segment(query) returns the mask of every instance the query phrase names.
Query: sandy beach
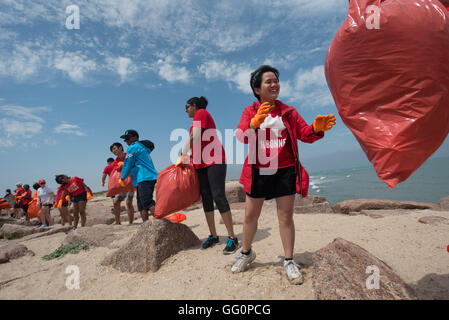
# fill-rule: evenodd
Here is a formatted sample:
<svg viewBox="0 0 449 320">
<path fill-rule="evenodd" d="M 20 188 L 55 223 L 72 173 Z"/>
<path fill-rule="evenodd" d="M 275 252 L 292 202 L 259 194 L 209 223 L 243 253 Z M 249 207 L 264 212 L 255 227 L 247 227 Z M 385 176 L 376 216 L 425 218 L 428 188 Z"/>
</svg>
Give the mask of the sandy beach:
<svg viewBox="0 0 449 320">
<path fill-rule="evenodd" d="M 292 285 L 286 280 L 282 265 L 283 255 L 274 201 L 265 201 L 253 247 L 258 256 L 246 273 L 234 274 L 229 271 L 237 253 L 227 256 L 222 253 L 227 235 L 224 225 L 219 223 L 219 214 L 216 212 L 216 222 L 221 244 L 206 250 L 200 250 L 199 246 L 179 252 L 165 260 L 158 272 L 136 273 L 123 273 L 109 266 L 100 265 L 104 258 L 124 244 L 136 233 L 142 222 L 140 218 L 132 226 L 125 222 L 120 225 L 111 225 L 118 238 L 106 247 L 91 247 L 87 250 L 48 261 L 42 259 L 60 246 L 66 236 L 64 232 L 30 240 L 0 240 L 0 245 L 14 242 L 23 243 L 35 256 L 25 256 L 0 265 L 0 299 L 206 299 L 242 299 L 246 300 L 277 299 L 315 299 L 311 278 L 313 266 L 312 253 L 324 247 L 339 236 L 360 246 L 388 264 L 408 284 L 415 290 L 419 299 L 449 299 L 449 253 L 447 249 L 449 242 L 449 224 L 429 225 L 418 222 L 421 217 L 435 215 L 449 218 L 449 211 L 409 210 L 403 214 L 375 219 L 365 215 L 323 214 L 294 214 L 296 234 L 294 259 L 301 267 L 305 280 L 302 285 Z M 184 222 L 203 242 L 209 234 L 202 209 L 185 211 L 187 218 Z M 75 264 L 80 270 L 80 289 L 70 289 L 66 288 L 67 267 Z M 235 203 L 231 205 L 234 215 L 244 215 L 243 203 Z M 110 199 L 97 198 L 95 205 L 110 206 Z M 234 225 L 237 236 L 241 240 L 243 225 Z M 88 219 L 94 216 L 93 204 L 88 203 Z M 53 216 L 57 215 L 54 209 Z"/>
</svg>

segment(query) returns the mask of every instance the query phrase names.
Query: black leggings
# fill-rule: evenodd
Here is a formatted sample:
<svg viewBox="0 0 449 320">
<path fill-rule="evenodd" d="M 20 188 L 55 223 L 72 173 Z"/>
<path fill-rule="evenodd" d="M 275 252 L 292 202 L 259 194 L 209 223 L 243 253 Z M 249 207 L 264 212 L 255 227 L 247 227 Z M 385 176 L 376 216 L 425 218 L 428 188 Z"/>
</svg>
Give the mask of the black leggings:
<svg viewBox="0 0 449 320">
<path fill-rule="evenodd" d="M 197 169 L 200 185 L 200 191 L 202 199 L 204 212 L 209 212 L 214 211 L 214 200 L 216 204 L 218 209 L 221 214 L 230 211 L 230 208 L 226 196 L 225 189 L 226 167 L 227 169 L 226 162 L 222 164 L 215 164 L 206 168 Z"/>
</svg>

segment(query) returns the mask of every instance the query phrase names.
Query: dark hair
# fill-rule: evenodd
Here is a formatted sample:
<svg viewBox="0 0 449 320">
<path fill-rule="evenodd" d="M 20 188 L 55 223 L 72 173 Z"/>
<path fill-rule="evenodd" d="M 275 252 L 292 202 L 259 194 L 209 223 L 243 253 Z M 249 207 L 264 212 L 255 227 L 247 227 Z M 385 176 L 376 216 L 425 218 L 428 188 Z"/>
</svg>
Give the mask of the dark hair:
<svg viewBox="0 0 449 320">
<path fill-rule="evenodd" d="M 199 97 L 194 97 L 190 98 L 187 102 L 188 105 L 195 105 L 197 108 L 202 109 L 206 109 L 206 108 L 208 104 L 208 100 L 203 96 Z"/>
<path fill-rule="evenodd" d="M 11 193 L 11 189 L 6 189 L 6 193 Z"/>
<path fill-rule="evenodd" d="M 55 180 L 58 184 L 62 184 L 62 183 L 61 179 L 65 176 L 67 175 L 64 174 L 59 174 L 55 176 Z"/>
<path fill-rule="evenodd" d="M 263 65 L 258 68 L 258 69 L 251 73 L 250 84 L 251 87 L 254 95 L 258 100 L 260 100 L 260 96 L 256 94 L 255 90 L 253 89 L 257 88 L 260 88 L 261 86 L 262 79 L 262 75 L 267 72 L 273 72 L 278 80 L 279 80 L 279 71 L 275 68 L 268 65 Z"/>
<path fill-rule="evenodd" d="M 33 183 L 33 189 L 38 190 L 40 188 L 40 184 L 39 183 L 35 183 L 34 185 Z"/>
<path fill-rule="evenodd" d="M 123 151 L 123 145 L 121 143 L 117 142 L 113 143 L 110 147 L 110 151 L 112 152 L 113 147 L 116 146 L 118 148 L 122 148 Z"/>
<path fill-rule="evenodd" d="M 108 158 L 107 160 L 108 164 L 109 162 L 113 162 L 115 160 L 112 158 Z"/>
<path fill-rule="evenodd" d="M 29 190 L 30 186 L 28 184 L 24 184 L 26 185 L 23 185 L 23 187 L 25 190 Z"/>
</svg>

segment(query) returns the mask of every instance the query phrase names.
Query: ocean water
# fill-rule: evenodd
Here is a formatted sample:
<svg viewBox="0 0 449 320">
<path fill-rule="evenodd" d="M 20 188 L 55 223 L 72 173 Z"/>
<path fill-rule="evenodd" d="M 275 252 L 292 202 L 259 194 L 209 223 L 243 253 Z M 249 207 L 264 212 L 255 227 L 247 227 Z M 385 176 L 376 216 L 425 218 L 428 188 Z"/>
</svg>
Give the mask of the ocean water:
<svg viewBox="0 0 449 320">
<path fill-rule="evenodd" d="M 373 166 L 361 167 L 345 169 L 309 172 L 310 178 L 309 194 L 323 196 L 333 205 L 339 202 L 346 200 L 365 198 L 372 198 L 405 201 L 412 201 L 432 203 L 438 203 L 438 200 L 449 195 L 449 157 L 443 158 L 433 158 L 427 161 L 404 182 L 398 184 L 395 188 L 391 189 L 382 181 L 377 176 Z"/>
</svg>

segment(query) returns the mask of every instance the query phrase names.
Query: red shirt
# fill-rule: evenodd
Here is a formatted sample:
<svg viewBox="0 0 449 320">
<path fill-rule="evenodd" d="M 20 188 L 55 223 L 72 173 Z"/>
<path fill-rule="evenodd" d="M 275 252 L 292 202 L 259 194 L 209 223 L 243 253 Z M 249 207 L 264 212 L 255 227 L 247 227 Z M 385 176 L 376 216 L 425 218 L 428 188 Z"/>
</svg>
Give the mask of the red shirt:
<svg viewBox="0 0 449 320">
<path fill-rule="evenodd" d="M 71 178 L 69 183 L 64 186 L 63 189 L 66 195 L 68 194 L 72 196 L 80 195 L 81 194 L 85 192 L 87 192 L 88 191 L 84 189 L 83 185 L 84 179 L 79 178 L 75 176 Z"/>
<path fill-rule="evenodd" d="M 25 191 L 26 190 L 21 187 L 17 189 L 16 194 L 16 199 L 19 195 L 20 196 L 24 195 Z"/>
<path fill-rule="evenodd" d="M 217 135 L 216 127 L 213 119 L 208 111 L 204 109 L 199 109 L 196 113 L 189 131 L 192 132 L 193 127 L 198 127 L 202 128 L 201 139 L 201 150 L 196 150 L 192 145 L 193 162 L 196 169 L 206 168 L 214 164 L 218 164 L 226 162 L 224 149 Z"/>
<path fill-rule="evenodd" d="M 61 199 L 62 192 L 64 188 L 65 187 L 61 185 L 60 187 L 59 185 L 56 196 L 55 203 L 59 203 L 59 202 Z M 67 200 L 63 199 L 62 198 L 63 202 L 62 200 L 63 203 L 69 202 Z"/>
<path fill-rule="evenodd" d="M 286 128 L 281 117 L 281 110 L 279 106 L 276 106 L 269 114 L 269 115 L 264 121 L 257 132 L 258 142 L 257 148 L 258 152 L 257 157 L 256 168 L 264 168 L 277 169 L 289 167 L 295 165 L 295 158 L 293 154 L 291 142 Z"/>
<path fill-rule="evenodd" d="M 126 157 L 126 153 L 125 152 L 123 158 L 121 158 L 117 157 L 112 164 L 114 167 L 118 165 L 119 162 L 123 162 L 124 161 Z M 120 171 L 121 171 L 121 168 L 117 169 Z"/>
<path fill-rule="evenodd" d="M 107 174 L 109 177 L 110 175 L 114 169 L 114 161 L 113 163 L 105 167 L 103 173 Z"/>
<path fill-rule="evenodd" d="M 30 190 L 25 190 L 27 191 L 24 190 L 22 201 L 22 204 L 25 205 L 29 204 L 32 200 L 32 191 Z"/>
</svg>

